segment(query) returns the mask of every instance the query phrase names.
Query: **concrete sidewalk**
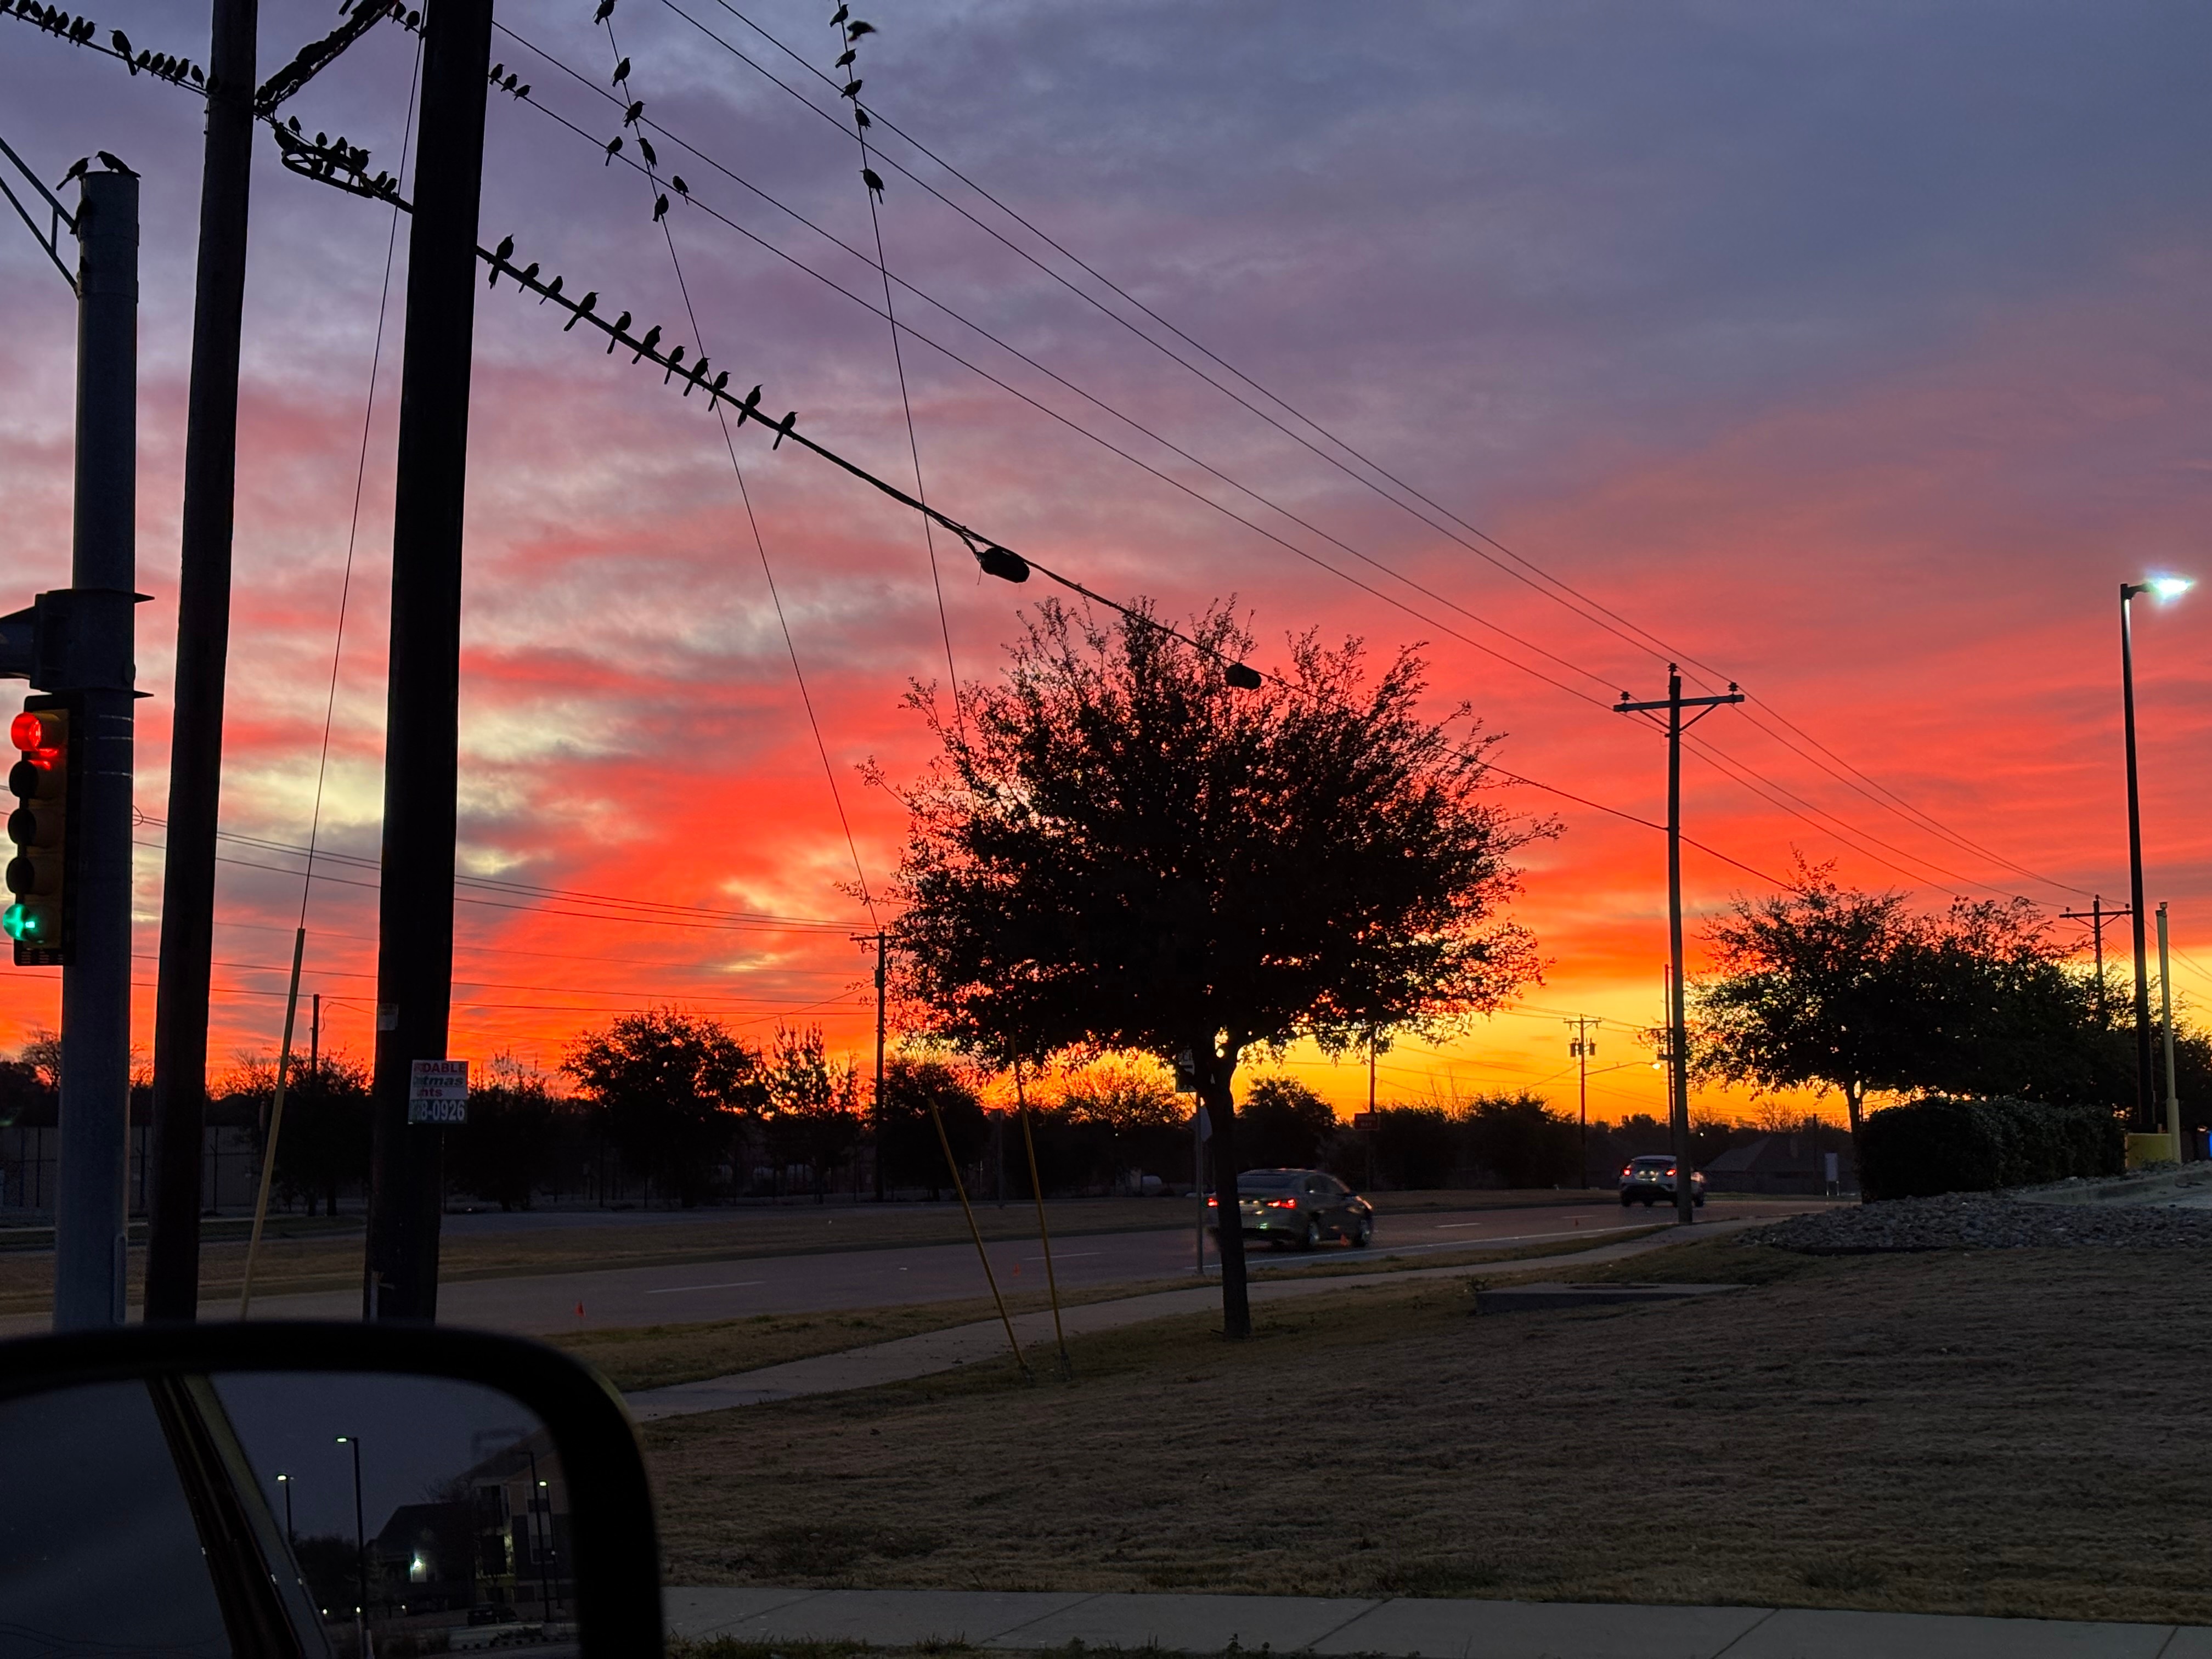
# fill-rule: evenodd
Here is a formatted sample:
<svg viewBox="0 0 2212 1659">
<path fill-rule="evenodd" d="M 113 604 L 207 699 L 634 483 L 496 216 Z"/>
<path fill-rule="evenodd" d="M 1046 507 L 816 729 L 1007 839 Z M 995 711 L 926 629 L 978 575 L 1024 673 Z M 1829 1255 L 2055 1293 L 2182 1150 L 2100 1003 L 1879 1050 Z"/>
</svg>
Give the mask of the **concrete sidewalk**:
<svg viewBox="0 0 2212 1659">
<path fill-rule="evenodd" d="M 665 1591 L 670 1636 L 696 1640 L 724 1636 L 744 1642 L 844 1641 L 890 1648 L 944 1641 L 1012 1651 L 1083 1646 L 1216 1653 L 1230 1648 L 1335 1656 L 1420 1656 L 1426 1659 L 2212 1659 L 2212 1628 L 1797 1609 L 1522 1602 L 1473 1600 L 1312 1598 L 1229 1595 L 698 1588 Z"/>
<path fill-rule="evenodd" d="M 910 1380 L 969 1364 L 1007 1358 L 1006 1328 L 995 1318 L 718 1377 L 630 1392 L 623 1397 L 634 1418 L 641 1422 Z M 1682 1229 L 1672 1228 L 1570 1255 L 1361 1273 L 1255 1278 L 1249 1285 L 1249 1300 L 1255 1305 L 1350 1288 L 1490 1273 L 1516 1274 L 1605 1262 L 1685 1242 Z M 1190 1287 L 1064 1308 L 1061 1322 L 1071 1337 L 1220 1307 L 1218 1281 Z M 1014 1331 L 1032 1365 L 1052 1363 L 1053 1315 L 1047 1311 L 1014 1316 Z M 1696 1224 L 1692 1237 L 1711 1237 L 1766 1224 L 1763 1218 Z"/>
</svg>

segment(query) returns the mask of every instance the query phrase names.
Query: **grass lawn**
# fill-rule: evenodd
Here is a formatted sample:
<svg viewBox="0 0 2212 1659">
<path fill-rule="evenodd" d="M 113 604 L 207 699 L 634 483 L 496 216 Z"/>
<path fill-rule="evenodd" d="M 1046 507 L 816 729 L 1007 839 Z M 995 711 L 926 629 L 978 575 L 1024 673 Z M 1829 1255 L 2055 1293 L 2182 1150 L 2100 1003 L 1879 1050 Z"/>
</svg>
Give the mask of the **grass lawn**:
<svg viewBox="0 0 2212 1659">
<path fill-rule="evenodd" d="M 753 1256 L 966 1242 L 970 1235 L 957 1203 L 793 1205 L 702 1211 L 696 1217 L 626 1224 L 601 1222 L 495 1231 L 447 1231 L 441 1244 L 441 1281 L 451 1282 L 599 1269 L 737 1260 Z M 272 1216 L 256 1273 L 256 1296 L 359 1288 L 366 1237 L 359 1217 L 331 1220 Z M 1102 1198 L 1049 1200 L 1047 1218 L 1055 1237 L 1192 1228 L 1194 1209 L 1189 1200 Z M 1379 1195 L 1377 1207 L 1393 1213 L 1524 1207 L 1608 1200 L 1606 1193 L 1543 1192 L 1416 1192 Z M 0 1314 L 39 1312 L 51 1306 L 53 1255 L 48 1248 L 0 1251 Z M 227 1218 L 213 1225 L 203 1246 L 201 1282 L 206 1297 L 235 1297 L 243 1272 L 245 1228 Z M 1036 1211 L 1028 1201 L 977 1204 L 977 1227 L 988 1240 L 1035 1237 Z M 144 1251 L 135 1248 L 129 1257 L 129 1297 L 136 1300 L 143 1285 Z"/>
<path fill-rule="evenodd" d="M 1461 1278 L 1350 1289 L 1261 1309 L 1255 1340 L 1224 1346 L 1215 1317 L 1172 1320 L 1077 1341 L 1075 1382 L 1023 1387 L 996 1365 L 907 1384 L 649 1425 L 671 1583 L 1437 1595 L 1818 1606 L 2211 1623 L 2212 1474 L 2195 1451 L 2195 1403 L 2212 1334 L 2212 1252 L 2086 1249 L 1814 1259 L 1710 1240 L 1571 1276 L 1749 1282 L 1753 1288 L 1671 1307 L 1614 1307 L 1475 1317 Z"/>
<path fill-rule="evenodd" d="M 996 1305 L 987 1297 L 790 1315 L 760 1315 L 726 1321 L 582 1331 L 543 1338 L 591 1363 L 621 1389 L 644 1389 L 713 1377 L 997 1317 Z M 1441 1264 L 1437 1255 L 1411 1257 L 1346 1252 L 1325 1267 L 1305 1269 L 1299 1277 L 1321 1277 L 1431 1267 Z M 1444 1253 L 1442 1259 L 1485 1265 L 1577 1252 L 1621 1241 L 1620 1235 L 1497 1250 Z M 1063 1308 L 1192 1287 L 1186 1278 L 1095 1285 L 1062 1291 Z M 1044 1311 L 1051 1305 L 1045 1291 L 1027 1289 L 1006 1291 L 1006 1307 L 1012 1315 Z M 1271 1258 L 1264 1251 L 1253 1258 L 1255 1267 L 1267 1267 Z"/>
</svg>

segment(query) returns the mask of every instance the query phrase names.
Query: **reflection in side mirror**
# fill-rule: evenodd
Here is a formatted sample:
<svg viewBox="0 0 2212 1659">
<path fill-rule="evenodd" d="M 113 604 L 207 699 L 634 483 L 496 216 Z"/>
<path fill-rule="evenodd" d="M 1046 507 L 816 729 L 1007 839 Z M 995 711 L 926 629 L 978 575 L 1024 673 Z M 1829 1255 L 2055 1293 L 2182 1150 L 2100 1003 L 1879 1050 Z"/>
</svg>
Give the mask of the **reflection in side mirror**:
<svg viewBox="0 0 2212 1659">
<path fill-rule="evenodd" d="M 508 1339 L 367 1327 L 263 1326 L 111 1333 L 0 1345 L 9 1365 L 0 1404 L 0 1659 L 34 1654 L 242 1656 L 343 1659 L 514 1647 L 544 1653 L 659 1650 L 658 1590 L 650 1517 L 634 1434 L 607 1391 L 566 1358 Z M 297 1338 L 289 1346 L 267 1340 L 274 1329 Z"/>
</svg>

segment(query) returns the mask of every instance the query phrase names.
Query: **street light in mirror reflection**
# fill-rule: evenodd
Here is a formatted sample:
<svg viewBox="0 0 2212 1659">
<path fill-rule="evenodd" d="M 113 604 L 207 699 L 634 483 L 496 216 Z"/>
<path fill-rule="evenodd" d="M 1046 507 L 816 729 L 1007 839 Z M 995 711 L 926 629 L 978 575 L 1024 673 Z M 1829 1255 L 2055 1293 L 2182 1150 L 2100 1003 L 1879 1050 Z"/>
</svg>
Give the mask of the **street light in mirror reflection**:
<svg viewBox="0 0 2212 1659">
<path fill-rule="evenodd" d="M 350 1447 L 352 1456 L 354 1507 L 356 1515 L 357 1598 L 356 1620 L 362 1655 L 367 1655 L 366 1615 L 367 1604 L 365 1531 L 362 1494 L 361 1443 L 359 1436 L 336 1436 L 336 1443 Z"/>
</svg>

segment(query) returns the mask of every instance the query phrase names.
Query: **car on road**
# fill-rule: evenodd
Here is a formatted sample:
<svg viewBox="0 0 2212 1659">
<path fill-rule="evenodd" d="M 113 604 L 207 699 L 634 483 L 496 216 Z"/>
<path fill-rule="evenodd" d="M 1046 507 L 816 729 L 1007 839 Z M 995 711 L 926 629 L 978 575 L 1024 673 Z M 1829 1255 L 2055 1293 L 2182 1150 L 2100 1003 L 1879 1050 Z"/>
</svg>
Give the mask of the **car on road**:
<svg viewBox="0 0 2212 1659">
<path fill-rule="evenodd" d="M 1647 1208 L 1663 1198 L 1670 1205 L 1675 1201 L 1675 1161 L 1670 1155 L 1637 1157 L 1623 1167 L 1620 1180 L 1620 1201 L 1624 1208 L 1639 1201 Z M 1702 1206 L 1705 1201 L 1705 1176 L 1700 1171 L 1692 1171 L 1692 1194 L 1694 1204 Z"/>
<path fill-rule="evenodd" d="M 1364 1248 L 1373 1237 L 1373 1206 L 1331 1174 L 1310 1170 L 1273 1169 L 1243 1172 L 1237 1177 L 1242 1231 L 1246 1238 L 1307 1250 L 1316 1248 L 1325 1237 L 1340 1237 L 1353 1249 Z M 1208 1198 L 1209 1220 L 1218 1231 L 1218 1199 Z"/>
</svg>

